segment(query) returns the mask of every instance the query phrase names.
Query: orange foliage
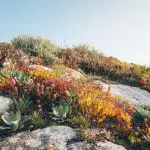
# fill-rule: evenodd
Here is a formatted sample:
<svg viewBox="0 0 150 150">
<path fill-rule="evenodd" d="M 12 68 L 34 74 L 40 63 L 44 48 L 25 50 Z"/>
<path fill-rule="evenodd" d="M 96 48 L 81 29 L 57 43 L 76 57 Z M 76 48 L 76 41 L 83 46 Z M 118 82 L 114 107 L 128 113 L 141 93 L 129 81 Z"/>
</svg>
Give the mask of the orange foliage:
<svg viewBox="0 0 150 150">
<path fill-rule="evenodd" d="M 79 90 L 80 91 L 78 95 L 79 97 L 79 103 L 83 111 L 89 114 L 93 117 L 95 117 L 99 119 L 99 122 L 101 122 L 110 117 L 116 117 L 118 121 L 120 127 L 122 127 L 126 130 L 130 130 L 131 128 L 131 113 L 130 115 L 131 109 L 127 110 L 127 106 L 126 109 L 123 105 L 119 105 L 121 104 L 118 98 L 113 96 L 109 93 L 108 92 L 110 90 L 110 86 L 109 88 L 107 92 L 106 92 L 103 91 L 96 87 L 97 86 L 93 84 L 89 84 L 80 87 Z M 126 103 L 125 105 L 127 105 Z"/>
</svg>

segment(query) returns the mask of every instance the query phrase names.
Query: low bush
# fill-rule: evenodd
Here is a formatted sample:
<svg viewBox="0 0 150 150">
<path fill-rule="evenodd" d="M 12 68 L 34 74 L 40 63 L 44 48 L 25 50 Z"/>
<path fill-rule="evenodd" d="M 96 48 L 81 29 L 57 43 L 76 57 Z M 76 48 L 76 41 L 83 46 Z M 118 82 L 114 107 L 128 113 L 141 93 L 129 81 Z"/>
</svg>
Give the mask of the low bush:
<svg viewBox="0 0 150 150">
<path fill-rule="evenodd" d="M 26 53 L 27 53 L 33 56 L 37 56 L 43 59 L 46 63 L 50 64 L 57 60 L 57 56 L 56 58 L 55 54 L 57 50 L 57 46 L 54 44 L 49 40 L 45 38 L 40 37 L 36 37 L 28 35 L 22 35 L 15 37 L 11 42 L 16 48 L 21 49 Z"/>
</svg>

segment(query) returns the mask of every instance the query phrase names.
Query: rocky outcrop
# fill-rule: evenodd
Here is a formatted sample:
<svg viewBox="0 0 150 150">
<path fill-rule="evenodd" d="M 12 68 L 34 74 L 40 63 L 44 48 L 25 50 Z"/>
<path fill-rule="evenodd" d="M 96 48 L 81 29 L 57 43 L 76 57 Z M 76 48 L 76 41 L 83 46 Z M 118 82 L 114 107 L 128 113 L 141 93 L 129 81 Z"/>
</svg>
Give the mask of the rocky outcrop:
<svg viewBox="0 0 150 150">
<path fill-rule="evenodd" d="M 43 149 L 56 150 L 66 150 L 67 141 L 71 140 L 77 137 L 75 133 L 72 128 L 65 126 L 53 126 L 51 127 L 47 127 L 43 129 L 39 129 L 31 132 L 25 132 L 19 133 L 9 138 L 3 142 L 3 145 L 1 145 L 0 149 L 4 150 L 8 150 L 12 149 L 13 150 L 19 149 L 26 150 L 33 149 L 40 150 L 38 149 L 45 150 Z"/>
<path fill-rule="evenodd" d="M 128 100 L 130 102 L 135 104 L 148 105 L 150 104 L 150 93 L 137 87 L 135 87 L 119 84 L 110 84 L 111 88 L 110 93 L 114 95 L 120 96 L 121 99 Z M 104 83 L 100 81 L 98 81 L 95 83 L 103 85 L 103 89 L 106 91 L 107 91 L 109 84 Z"/>
<path fill-rule="evenodd" d="M 1 114 L 7 111 L 8 110 L 10 105 L 12 101 L 11 99 L 3 96 L 0 96 L 0 114 Z"/>
<path fill-rule="evenodd" d="M 126 150 L 124 147 L 114 144 L 111 142 L 106 141 L 104 142 L 100 142 L 96 143 L 96 145 L 89 143 L 82 141 L 84 142 L 75 142 L 78 140 L 78 136 L 77 135 L 72 128 L 71 128 L 67 126 L 50 126 L 52 127 L 47 127 L 43 129 L 39 129 L 31 132 L 22 132 L 8 138 L 1 143 L 3 144 L 0 144 L 0 149 L 3 150 L 30 150 L 55 150 L 86 150 L 84 149 L 93 150 L 106 150 L 104 149 L 111 150 Z"/>
</svg>

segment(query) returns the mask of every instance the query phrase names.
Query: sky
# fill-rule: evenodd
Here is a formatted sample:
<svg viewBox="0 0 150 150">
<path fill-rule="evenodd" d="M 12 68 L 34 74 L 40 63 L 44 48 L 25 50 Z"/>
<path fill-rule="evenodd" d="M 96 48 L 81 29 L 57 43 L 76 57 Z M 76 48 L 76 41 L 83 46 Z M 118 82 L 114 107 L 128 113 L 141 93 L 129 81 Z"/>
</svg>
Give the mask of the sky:
<svg viewBox="0 0 150 150">
<path fill-rule="evenodd" d="M 42 36 L 46 37 L 50 39 L 54 42 L 59 45 L 71 45 L 84 43 L 94 47 L 108 56 L 113 56 L 118 58 L 124 61 L 141 64 L 150 64 L 150 0 L 0 0 L 0 41 L 5 42 L 9 41 L 15 36 L 22 34 L 30 34 L 36 36 Z"/>
</svg>

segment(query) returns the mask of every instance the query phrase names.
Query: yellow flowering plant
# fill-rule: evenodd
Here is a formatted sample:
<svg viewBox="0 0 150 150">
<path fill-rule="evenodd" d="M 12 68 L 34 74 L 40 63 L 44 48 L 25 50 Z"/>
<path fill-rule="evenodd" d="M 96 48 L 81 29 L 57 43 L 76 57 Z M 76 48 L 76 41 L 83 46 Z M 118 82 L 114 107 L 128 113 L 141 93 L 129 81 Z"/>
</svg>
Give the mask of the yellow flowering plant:
<svg viewBox="0 0 150 150">
<path fill-rule="evenodd" d="M 33 69 L 29 69 L 28 74 L 32 77 L 44 79 L 50 79 L 48 78 L 52 79 L 56 79 L 56 74 L 53 72 L 46 70 L 42 68 L 35 68 Z"/>
<path fill-rule="evenodd" d="M 50 68 L 43 67 L 29 68 L 27 72 L 28 75 L 32 77 L 43 79 L 57 79 L 61 77 L 65 72 L 65 67 L 62 65 L 57 64 L 59 65 L 55 65 Z"/>
<path fill-rule="evenodd" d="M 124 108 L 120 106 L 120 103 L 118 98 L 111 95 L 110 93 L 102 91 L 102 89 L 97 88 L 96 85 L 91 84 L 87 84 L 87 85 L 82 86 L 79 88 L 79 92 L 80 91 L 78 95 L 79 97 L 79 103 L 83 111 L 89 114 L 93 117 L 98 118 L 99 123 L 104 121 L 105 119 L 114 117 L 117 118 L 120 128 L 123 124 L 124 129 L 126 129 L 130 130 L 131 126 L 131 116 L 129 112 L 124 110 Z"/>
<path fill-rule="evenodd" d="M 7 87 L 11 84 L 11 80 L 9 78 L 5 78 L 0 76 L 0 89 L 6 88 Z"/>
</svg>

